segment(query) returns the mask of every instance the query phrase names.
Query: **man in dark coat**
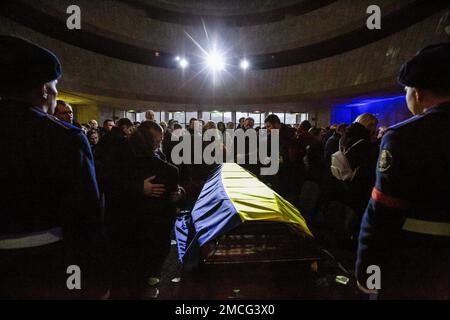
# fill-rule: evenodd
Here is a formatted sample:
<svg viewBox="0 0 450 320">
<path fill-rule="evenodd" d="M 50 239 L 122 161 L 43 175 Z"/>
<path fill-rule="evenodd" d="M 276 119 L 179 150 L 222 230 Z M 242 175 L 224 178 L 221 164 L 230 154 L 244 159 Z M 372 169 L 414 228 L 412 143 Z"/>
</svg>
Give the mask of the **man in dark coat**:
<svg viewBox="0 0 450 320">
<path fill-rule="evenodd" d="M 147 281 L 151 278 L 158 277 L 165 259 L 170 248 L 170 234 L 174 224 L 176 208 L 172 200 L 180 197 L 180 189 L 178 185 L 178 169 L 161 158 L 156 152 L 161 143 L 162 135 L 162 128 L 154 121 L 145 121 L 124 143 L 121 150 L 121 156 L 110 159 L 114 174 L 110 178 L 105 186 L 107 191 L 106 201 L 109 208 L 107 212 L 107 221 L 108 229 L 113 246 L 113 251 L 115 263 L 113 290 L 112 294 L 114 299 L 139 299 L 143 297 Z"/>
</svg>

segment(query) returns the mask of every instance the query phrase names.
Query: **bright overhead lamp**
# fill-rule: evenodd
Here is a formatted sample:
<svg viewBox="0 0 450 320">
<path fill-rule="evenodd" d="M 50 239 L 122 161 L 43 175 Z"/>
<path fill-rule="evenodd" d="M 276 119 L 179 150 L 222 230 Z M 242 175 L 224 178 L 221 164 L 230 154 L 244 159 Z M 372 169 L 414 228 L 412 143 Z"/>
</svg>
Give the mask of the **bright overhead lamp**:
<svg viewBox="0 0 450 320">
<path fill-rule="evenodd" d="M 250 66 L 250 64 L 248 60 L 245 59 L 241 61 L 240 64 L 240 68 L 244 70 L 247 70 Z"/>
<path fill-rule="evenodd" d="M 179 61 L 179 66 L 184 69 L 187 67 L 188 67 L 189 63 L 185 58 L 181 58 Z"/>
<path fill-rule="evenodd" d="M 225 69 L 225 61 L 224 57 L 220 54 L 216 52 L 212 52 L 212 53 L 207 54 L 206 59 L 206 63 L 209 68 L 213 71 L 221 71 Z"/>
</svg>

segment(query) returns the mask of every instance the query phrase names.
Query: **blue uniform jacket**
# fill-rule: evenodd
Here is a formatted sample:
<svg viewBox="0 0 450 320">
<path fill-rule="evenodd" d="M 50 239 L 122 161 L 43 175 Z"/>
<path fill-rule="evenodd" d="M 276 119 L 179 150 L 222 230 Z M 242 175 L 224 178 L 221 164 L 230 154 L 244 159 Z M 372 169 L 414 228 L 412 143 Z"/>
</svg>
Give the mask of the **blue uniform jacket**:
<svg viewBox="0 0 450 320">
<path fill-rule="evenodd" d="M 366 281 L 371 274 L 367 272 L 367 268 L 372 265 L 379 266 L 381 271 L 381 285 L 380 296 L 391 298 L 450 298 L 450 236 L 449 232 L 450 212 L 450 101 L 428 109 L 427 111 L 404 122 L 389 128 L 382 140 L 376 175 L 376 183 L 362 221 L 356 267 L 356 275 L 360 284 L 367 288 Z"/>
<path fill-rule="evenodd" d="M 87 139 L 80 129 L 49 116 L 40 109 L 17 102 L 0 101 L 0 148 L 1 152 L 0 177 L 3 186 L 0 198 L 0 237 L 7 237 L 40 232 L 60 226 L 63 231 L 66 264 L 72 264 L 80 266 L 85 278 L 96 279 L 98 275 L 105 274 L 104 269 L 107 255 L 102 218 L 102 208 L 96 179 L 92 153 Z"/>
</svg>

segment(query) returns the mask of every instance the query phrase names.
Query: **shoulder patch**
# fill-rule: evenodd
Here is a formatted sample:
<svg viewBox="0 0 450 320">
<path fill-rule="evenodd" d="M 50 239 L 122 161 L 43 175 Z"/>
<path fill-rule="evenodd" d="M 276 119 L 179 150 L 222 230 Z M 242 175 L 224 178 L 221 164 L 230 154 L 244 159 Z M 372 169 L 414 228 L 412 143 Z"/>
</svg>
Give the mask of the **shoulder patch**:
<svg viewBox="0 0 450 320">
<path fill-rule="evenodd" d="M 377 167 L 379 172 L 384 172 L 388 171 L 392 164 L 393 159 L 392 155 L 390 151 L 386 149 L 383 149 L 380 154 L 380 155 Z"/>
</svg>

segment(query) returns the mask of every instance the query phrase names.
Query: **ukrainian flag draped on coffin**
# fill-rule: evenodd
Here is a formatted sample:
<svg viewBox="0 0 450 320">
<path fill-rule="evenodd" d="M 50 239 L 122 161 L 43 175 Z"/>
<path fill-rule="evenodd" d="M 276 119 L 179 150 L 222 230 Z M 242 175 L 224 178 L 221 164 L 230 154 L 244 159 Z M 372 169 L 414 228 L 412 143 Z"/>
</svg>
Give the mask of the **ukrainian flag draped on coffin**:
<svg viewBox="0 0 450 320">
<path fill-rule="evenodd" d="M 225 163 L 215 169 L 204 186 L 194 207 L 190 217 L 183 217 L 178 219 L 176 225 L 176 234 L 180 261 L 185 263 L 194 258 L 199 247 L 246 222 L 253 221 L 268 221 L 289 223 L 296 227 L 306 236 L 313 237 L 304 219 L 295 207 L 259 180 L 252 174 L 237 164 L 233 163 Z"/>
</svg>

